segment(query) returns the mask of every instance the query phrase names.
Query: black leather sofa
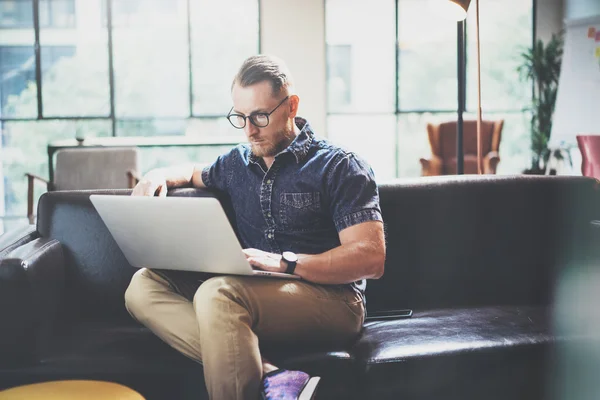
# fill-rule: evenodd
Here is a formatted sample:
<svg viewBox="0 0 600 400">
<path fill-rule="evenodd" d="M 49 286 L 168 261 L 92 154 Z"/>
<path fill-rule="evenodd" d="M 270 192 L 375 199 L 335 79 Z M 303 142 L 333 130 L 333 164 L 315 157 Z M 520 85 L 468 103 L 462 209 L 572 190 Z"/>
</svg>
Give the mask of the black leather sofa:
<svg viewBox="0 0 600 400">
<path fill-rule="evenodd" d="M 466 176 L 400 180 L 380 185 L 381 205 L 386 227 L 387 249 L 386 271 L 382 279 L 368 282 L 367 307 L 370 318 L 385 310 L 414 308 L 413 318 L 392 320 L 369 319 L 356 342 L 331 348 L 289 346 L 285 348 L 264 347 L 268 356 L 285 368 L 298 368 L 323 377 L 319 399 L 548 399 L 559 344 L 576 339 L 555 332 L 555 290 L 562 274 L 584 262 L 589 253 L 591 220 L 598 219 L 598 187 L 595 179 L 580 177 L 488 177 Z M 90 192 L 51 192 L 39 199 L 37 228 L 0 237 L 0 389 L 32 382 L 62 379 L 96 379 L 120 382 L 137 390 L 148 399 L 198 399 L 206 396 L 201 366 L 176 353 L 131 319 L 123 306 L 123 295 L 133 272 L 89 201 Z M 177 189 L 168 194 L 175 196 L 213 195 L 197 189 Z M 128 191 L 101 191 L 126 196 Z"/>
</svg>

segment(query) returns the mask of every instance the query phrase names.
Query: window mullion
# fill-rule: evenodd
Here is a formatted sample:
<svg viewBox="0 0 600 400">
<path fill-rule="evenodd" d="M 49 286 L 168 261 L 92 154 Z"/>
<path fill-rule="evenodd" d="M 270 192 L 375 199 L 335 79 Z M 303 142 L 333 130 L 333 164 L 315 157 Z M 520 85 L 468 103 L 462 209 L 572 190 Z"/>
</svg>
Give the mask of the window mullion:
<svg viewBox="0 0 600 400">
<path fill-rule="evenodd" d="M 107 29 L 108 37 L 108 60 L 109 83 L 110 105 L 110 117 L 112 121 L 112 136 L 116 136 L 116 128 L 115 105 L 115 93 L 114 70 L 114 62 L 113 58 L 114 54 L 113 49 L 113 44 L 112 3 L 113 0 L 106 0 Z"/>
<path fill-rule="evenodd" d="M 42 85 L 41 57 L 40 34 L 39 11 L 39 0 L 32 0 L 33 4 L 33 15 L 34 33 L 35 37 L 34 42 L 34 47 L 36 70 L 37 103 L 37 119 L 43 119 Z"/>
</svg>

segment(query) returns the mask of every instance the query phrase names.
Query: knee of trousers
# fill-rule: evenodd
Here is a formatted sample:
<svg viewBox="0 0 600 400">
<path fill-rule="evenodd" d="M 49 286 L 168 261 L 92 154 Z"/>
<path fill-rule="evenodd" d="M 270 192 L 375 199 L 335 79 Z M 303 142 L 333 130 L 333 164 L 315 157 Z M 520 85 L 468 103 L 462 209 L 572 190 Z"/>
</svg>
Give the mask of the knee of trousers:
<svg viewBox="0 0 600 400">
<path fill-rule="evenodd" d="M 215 311 L 215 318 L 224 316 L 218 311 L 221 305 L 231 302 L 246 306 L 248 300 L 243 285 L 243 283 L 239 277 L 231 276 L 220 276 L 211 278 L 201 284 L 194 296 L 193 303 L 197 314 L 201 314 L 206 318 L 210 318 Z"/>
<path fill-rule="evenodd" d="M 136 319 L 141 322 L 145 320 L 148 312 L 151 306 L 151 302 L 148 289 L 148 284 L 152 279 L 143 274 L 145 269 L 139 269 L 133 276 L 129 285 L 124 293 L 125 306 L 128 312 Z"/>
</svg>

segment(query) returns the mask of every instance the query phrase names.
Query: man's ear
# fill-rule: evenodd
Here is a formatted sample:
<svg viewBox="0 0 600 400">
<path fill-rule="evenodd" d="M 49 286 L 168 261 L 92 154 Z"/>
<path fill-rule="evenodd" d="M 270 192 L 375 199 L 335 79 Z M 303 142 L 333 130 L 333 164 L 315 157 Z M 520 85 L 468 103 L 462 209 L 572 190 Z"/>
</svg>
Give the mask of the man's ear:
<svg viewBox="0 0 600 400">
<path fill-rule="evenodd" d="M 289 102 L 289 109 L 290 113 L 289 117 L 291 118 L 295 118 L 297 114 L 299 105 L 299 97 L 296 95 L 290 95 L 288 102 Z"/>
</svg>

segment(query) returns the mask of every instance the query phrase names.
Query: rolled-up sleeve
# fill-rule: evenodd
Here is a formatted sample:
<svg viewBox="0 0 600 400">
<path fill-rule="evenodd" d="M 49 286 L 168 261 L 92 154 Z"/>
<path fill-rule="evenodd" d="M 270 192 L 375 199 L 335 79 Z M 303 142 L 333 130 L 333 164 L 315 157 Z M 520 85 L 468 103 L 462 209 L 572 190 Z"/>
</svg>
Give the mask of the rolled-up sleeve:
<svg viewBox="0 0 600 400">
<path fill-rule="evenodd" d="M 367 163 L 352 153 L 344 153 L 336 162 L 327 175 L 327 183 L 330 200 L 331 212 L 335 226 L 338 232 L 348 227 L 369 221 L 383 221 L 380 208 L 378 190 L 373 171 Z"/>
</svg>

